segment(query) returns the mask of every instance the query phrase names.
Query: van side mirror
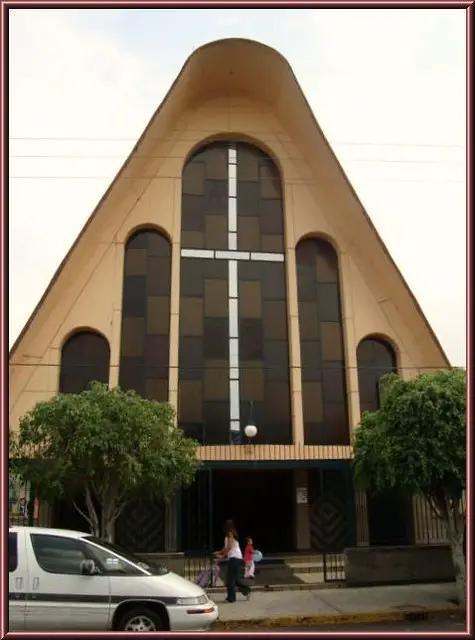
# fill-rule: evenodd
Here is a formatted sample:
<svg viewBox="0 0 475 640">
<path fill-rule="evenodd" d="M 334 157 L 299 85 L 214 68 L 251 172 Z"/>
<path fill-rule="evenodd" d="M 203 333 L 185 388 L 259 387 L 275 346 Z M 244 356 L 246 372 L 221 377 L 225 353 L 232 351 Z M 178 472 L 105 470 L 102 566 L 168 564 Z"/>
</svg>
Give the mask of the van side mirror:
<svg viewBox="0 0 475 640">
<path fill-rule="evenodd" d="M 85 560 L 81 561 L 80 567 L 80 571 L 81 575 L 93 575 L 98 572 L 97 571 L 96 566 L 93 560 L 87 559 L 89 560 Z"/>
</svg>

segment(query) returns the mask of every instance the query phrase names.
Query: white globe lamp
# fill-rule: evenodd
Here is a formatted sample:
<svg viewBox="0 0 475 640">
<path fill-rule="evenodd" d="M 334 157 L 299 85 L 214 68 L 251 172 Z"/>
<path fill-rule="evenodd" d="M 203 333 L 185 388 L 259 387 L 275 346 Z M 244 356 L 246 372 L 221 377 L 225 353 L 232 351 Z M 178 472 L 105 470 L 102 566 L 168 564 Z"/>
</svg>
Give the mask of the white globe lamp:
<svg viewBox="0 0 475 640">
<path fill-rule="evenodd" d="M 253 424 L 247 424 L 244 430 L 245 435 L 250 439 L 254 438 L 257 434 L 257 427 Z"/>
</svg>

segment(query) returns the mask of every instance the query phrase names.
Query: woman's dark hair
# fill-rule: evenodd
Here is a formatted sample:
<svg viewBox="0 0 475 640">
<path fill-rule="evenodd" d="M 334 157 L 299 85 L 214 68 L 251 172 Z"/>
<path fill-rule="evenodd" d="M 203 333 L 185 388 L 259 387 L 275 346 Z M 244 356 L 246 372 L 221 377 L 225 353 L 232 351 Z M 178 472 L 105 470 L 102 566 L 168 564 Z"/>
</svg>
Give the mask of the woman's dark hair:
<svg viewBox="0 0 475 640">
<path fill-rule="evenodd" d="M 233 520 L 226 520 L 224 528 L 226 536 L 230 533 L 232 533 L 235 538 L 239 537 L 235 528 Z"/>
</svg>

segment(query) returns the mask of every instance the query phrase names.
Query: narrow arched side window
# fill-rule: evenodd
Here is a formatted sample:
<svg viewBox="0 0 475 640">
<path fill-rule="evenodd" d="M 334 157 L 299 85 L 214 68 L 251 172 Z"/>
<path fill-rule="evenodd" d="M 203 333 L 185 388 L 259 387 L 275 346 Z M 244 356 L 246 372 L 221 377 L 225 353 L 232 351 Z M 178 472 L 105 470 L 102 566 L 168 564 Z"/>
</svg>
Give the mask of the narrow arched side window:
<svg viewBox="0 0 475 640">
<path fill-rule="evenodd" d="M 79 331 L 71 335 L 62 347 L 59 386 L 59 393 L 79 393 L 88 388 L 92 380 L 108 384 L 109 380 L 110 352 L 110 347 L 107 339 L 97 332 L 89 331 Z"/>
<path fill-rule="evenodd" d="M 345 368 L 343 328 L 337 254 L 329 242 L 319 238 L 308 238 L 299 242 L 296 248 L 302 383 L 302 395 L 305 445 L 349 445 L 349 428 Z"/>
<path fill-rule="evenodd" d="M 393 372 L 397 372 L 397 364 L 396 355 L 392 346 L 389 342 L 383 339 L 375 337 L 367 337 L 360 342 L 357 348 L 357 357 L 360 409 L 361 415 L 365 411 L 376 411 L 380 405 L 380 397 L 381 389 L 380 382 L 382 377 L 387 374 Z"/>
<path fill-rule="evenodd" d="M 169 362 L 170 296 L 171 284 L 171 248 L 169 240 L 153 229 L 142 229 L 132 235 L 125 246 L 120 360 L 119 385 L 124 390 L 132 389 L 144 397 L 161 402 L 168 402 Z"/>
</svg>

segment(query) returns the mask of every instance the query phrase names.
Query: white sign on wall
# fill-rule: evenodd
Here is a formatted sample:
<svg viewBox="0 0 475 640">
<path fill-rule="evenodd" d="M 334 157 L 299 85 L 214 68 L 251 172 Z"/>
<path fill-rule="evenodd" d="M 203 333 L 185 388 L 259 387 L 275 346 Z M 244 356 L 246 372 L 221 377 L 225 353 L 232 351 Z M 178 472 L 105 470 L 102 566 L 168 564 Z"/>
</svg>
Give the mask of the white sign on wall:
<svg viewBox="0 0 475 640">
<path fill-rule="evenodd" d="M 307 504 L 308 502 L 308 492 L 307 487 L 297 487 L 297 496 L 296 494 L 297 500 L 297 504 Z"/>
</svg>

